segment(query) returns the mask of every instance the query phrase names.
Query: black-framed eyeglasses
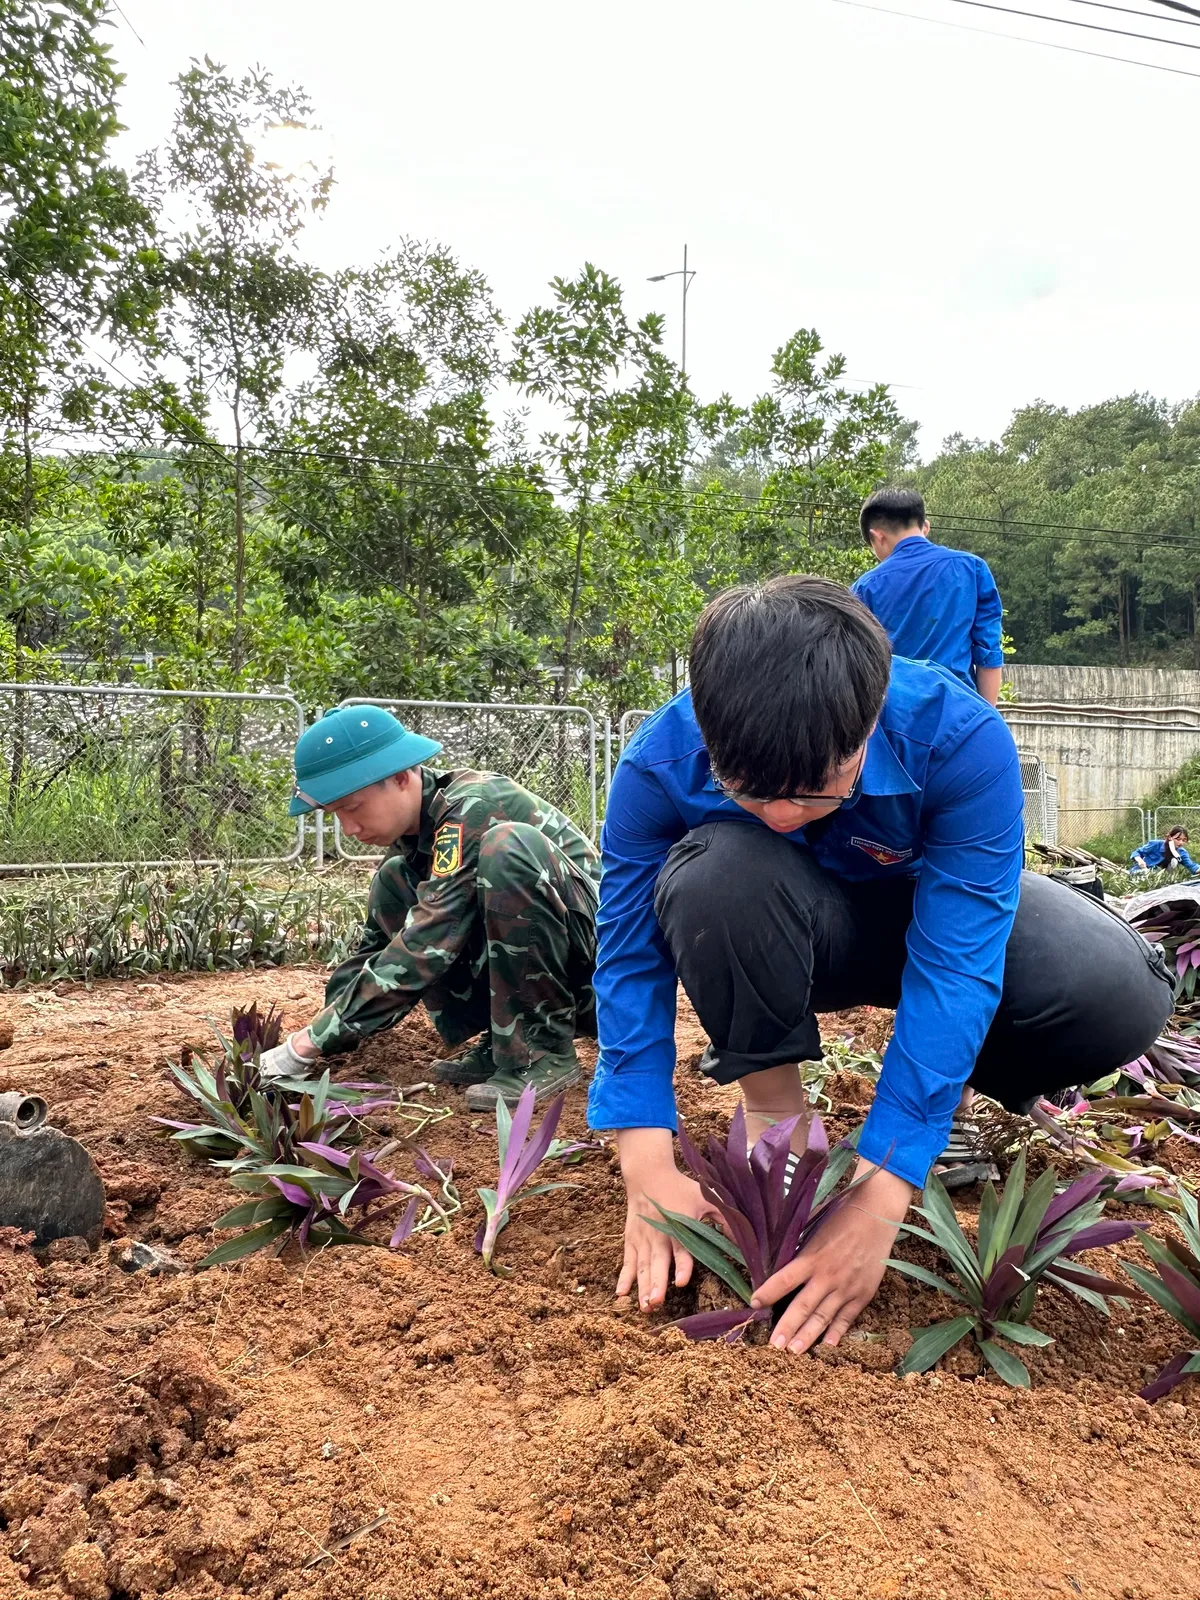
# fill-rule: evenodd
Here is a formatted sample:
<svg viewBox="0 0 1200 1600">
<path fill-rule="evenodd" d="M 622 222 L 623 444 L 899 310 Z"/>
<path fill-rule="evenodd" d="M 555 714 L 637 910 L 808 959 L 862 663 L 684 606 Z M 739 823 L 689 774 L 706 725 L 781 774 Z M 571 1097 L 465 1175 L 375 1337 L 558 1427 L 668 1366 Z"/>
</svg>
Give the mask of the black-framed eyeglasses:
<svg viewBox="0 0 1200 1600">
<path fill-rule="evenodd" d="M 749 794 L 733 786 L 713 771 L 712 775 L 714 784 L 719 793 L 735 802 L 762 805 L 783 802 L 805 809 L 820 809 L 826 814 L 831 814 L 857 799 L 861 791 L 861 784 L 867 749 L 864 745 L 850 793 L 844 796 L 818 795 L 797 795 L 762 797 Z"/>
</svg>

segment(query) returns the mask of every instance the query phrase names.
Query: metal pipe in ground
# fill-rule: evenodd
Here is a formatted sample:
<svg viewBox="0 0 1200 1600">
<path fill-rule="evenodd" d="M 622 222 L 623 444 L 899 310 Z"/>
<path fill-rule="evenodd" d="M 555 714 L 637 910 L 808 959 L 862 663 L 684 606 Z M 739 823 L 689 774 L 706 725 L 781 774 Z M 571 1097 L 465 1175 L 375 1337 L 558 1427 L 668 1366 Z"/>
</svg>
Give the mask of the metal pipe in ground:
<svg viewBox="0 0 1200 1600">
<path fill-rule="evenodd" d="M 17 1091 L 0 1093 L 0 1122 L 11 1123 L 21 1132 L 31 1131 L 42 1126 L 47 1119 L 48 1109 L 46 1101 L 39 1096 L 27 1095 Z"/>
</svg>

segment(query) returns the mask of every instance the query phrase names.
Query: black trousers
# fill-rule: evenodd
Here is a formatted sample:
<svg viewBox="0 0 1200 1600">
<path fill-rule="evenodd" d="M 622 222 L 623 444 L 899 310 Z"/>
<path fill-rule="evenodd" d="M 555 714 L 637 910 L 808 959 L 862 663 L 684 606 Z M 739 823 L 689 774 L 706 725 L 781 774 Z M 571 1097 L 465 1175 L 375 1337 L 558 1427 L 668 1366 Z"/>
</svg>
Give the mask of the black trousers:
<svg viewBox="0 0 1200 1600">
<path fill-rule="evenodd" d="M 655 907 L 680 979 L 717 1054 L 709 1074 L 723 1084 L 780 1063 L 821 1059 L 816 1014 L 866 1004 L 894 1008 L 899 1001 L 915 884 L 911 878 L 852 882 L 837 878 L 781 836 L 737 822 L 717 822 L 695 829 L 674 846 L 657 880 Z M 1039 1096 L 1093 1080 L 1138 1057 L 1161 1031 L 1173 1008 L 1173 983 L 1158 953 L 1115 912 L 1067 885 L 1027 872 L 1022 876 L 1020 903 L 1006 951 L 1002 997 L 969 1083 L 1013 1111 L 1025 1110 Z"/>
</svg>

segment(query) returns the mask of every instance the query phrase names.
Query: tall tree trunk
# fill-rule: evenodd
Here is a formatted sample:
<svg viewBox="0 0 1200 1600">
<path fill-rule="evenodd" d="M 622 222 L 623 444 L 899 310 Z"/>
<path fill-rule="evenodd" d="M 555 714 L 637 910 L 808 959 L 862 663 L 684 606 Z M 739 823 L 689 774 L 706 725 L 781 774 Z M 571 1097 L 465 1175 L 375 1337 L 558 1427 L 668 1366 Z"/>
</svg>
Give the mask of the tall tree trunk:
<svg viewBox="0 0 1200 1600">
<path fill-rule="evenodd" d="M 235 497 L 234 629 L 231 653 L 231 666 L 235 675 L 240 675 L 244 662 L 243 624 L 245 597 L 245 484 L 243 435 L 240 408 L 240 385 L 235 391 L 233 409 L 235 436 Z"/>
<path fill-rule="evenodd" d="M 8 794 L 9 815 L 15 817 L 22 782 L 28 742 L 28 716 L 27 695 L 18 689 L 14 695 L 11 754 Z M 32 401 L 27 391 L 23 398 L 21 415 L 23 466 L 21 521 L 28 553 L 35 508 L 34 457 L 32 447 Z M 23 608 L 17 617 L 14 631 L 13 676 L 15 682 L 24 682 L 24 652 L 28 639 L 28 617 Z"/>
<path fill-rule="evenodd" d="M 1121 665 L 1127 665 L 1129 658 L 1129 596 L 1127 575 L 1123 573 L 1118 576 L 1117 607 L 1119 658 Z"/>
<path fill-rule="evenodd" d="M 567 698 L 569 693 L 574 637 L 581 581 L 582 558 L 587 531 L 587 519 L 589 507 L 588 491 L 585 485 L 578 509 L 578 522 L 572 588 L 564 640 L 562 664 L 562 677 L 557 698 L 561 701 Z"/>
</svg>

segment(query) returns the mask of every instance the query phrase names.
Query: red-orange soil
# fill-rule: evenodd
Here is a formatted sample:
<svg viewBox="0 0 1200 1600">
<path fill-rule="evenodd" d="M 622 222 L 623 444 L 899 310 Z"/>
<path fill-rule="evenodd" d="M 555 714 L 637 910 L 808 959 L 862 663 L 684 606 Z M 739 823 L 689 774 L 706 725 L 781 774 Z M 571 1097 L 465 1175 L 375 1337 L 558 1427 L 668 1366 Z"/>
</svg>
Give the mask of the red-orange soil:
<svg viewBox="0 0 1200 1600">
<path fill-rule="evenodd" d="M 1057 1343 L 1031 1355 L 1034 1389 L 1017 1393 L 978 1376 L 972 1359 L 950 1357 L 951 1370 L 901 1381 L 890 1371 L 915 1326 L 946 1314 L 937 1298 L 891 1273 L 857 1336 L 836 1353 L 794 1359 L 761 1346 L 691 1345 L 613 1301 L 625 1207 L 611 1153 L 561 1174 L 580 1186 L 527 1202 L 498 1248 L 513 1277 L 490 1278 L 471 1249 L 479 1185 L 494 1179 L 494 1129 L 450 1093 L 455 1116 L 429 1130 L 428 1149 L 454 1158 L 465 1210 L 449 1237 L 422 1236 L 399 1252 L 345 1250 L 251 1259 L 230 1270 L 128 1278 L 109 1259 L 112 1237 L 143 1238 L 195 1263 L 213 1244 L 206 1225 L 232 1201 L 222 1176 L 157 1135 L 148 1118 L 180 1109 L 163 1058 L 208 1042 L 207 1016 L 223 1020 L 231 1003 L 278 1000 L 295 1026 L 315 1009 L 324 976 L 314 969 L 46 988 L 0 996 L 16 1042 L 0 1056 L 0 1084 L 46 1095 L 56 1121 L 91 1149 L 109 1190 L 111 1236 L 97 1256 L 41 1262 L 0 1242 L 0 1595 L 126 1600 L 149 1595 L 276 1600 L 770 1600 L 780 1597 L 1018 1600 L 1052 1594 L 1156 1600 L 1199 1593 L 1194 1545 L 1200 1496 L 1200 1409 L 1189 1386 L 1151 1410 L 1131 1392 L 1182 1343 L 1173 1324 L 1153 1306 L 1105 1320 L 1047 1290 L 1037 1318 Z M 424 1078 L 437 1041 L 421 1014 L 364 1048 L 349 1071 L 405 1084 Z M 719 1129 L 733 1102 L 691 1070 L 704 1042 L 693 1018 L 681 1014 L 679 1098 L 693 1132 Z M 837 1133 L 862 1116 L 867 1080 L 845 1076 L 830 1084 Z M 878 1046 L 890 1018 L 878 1012 L 828 1019 L 828 1032 Z M 583 1132 L 584 1091 L 570 1095 L 564 1131 Z M 671 1315 L 696 1305 L 696 1289 L 674 1295 Z"/>
</svg>

